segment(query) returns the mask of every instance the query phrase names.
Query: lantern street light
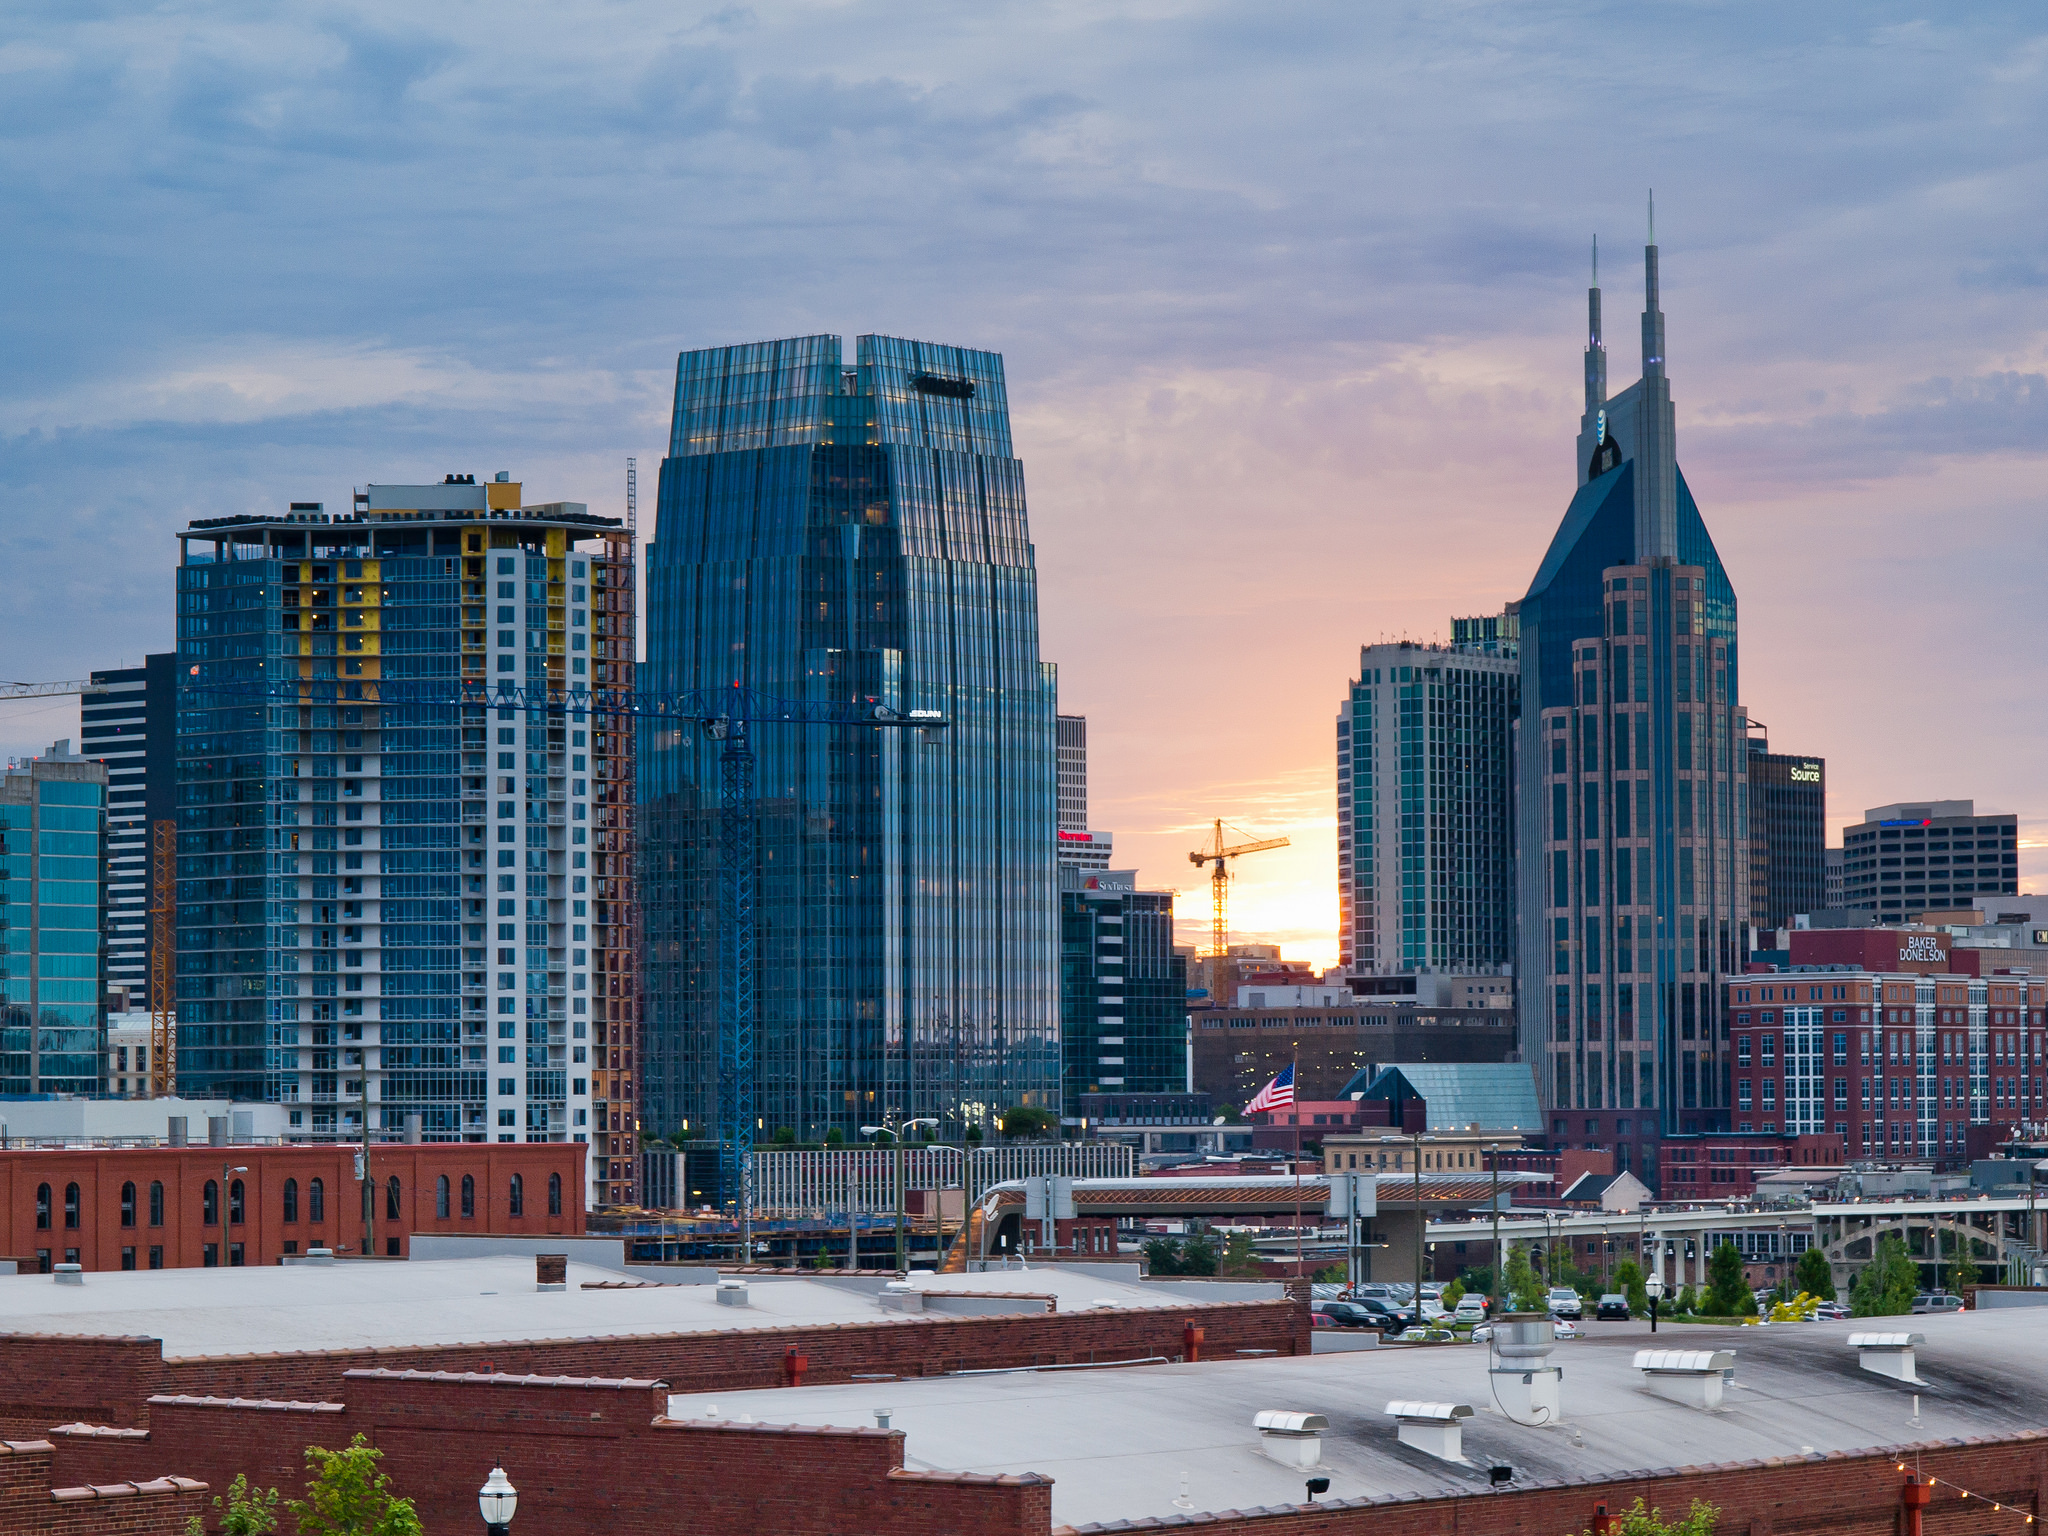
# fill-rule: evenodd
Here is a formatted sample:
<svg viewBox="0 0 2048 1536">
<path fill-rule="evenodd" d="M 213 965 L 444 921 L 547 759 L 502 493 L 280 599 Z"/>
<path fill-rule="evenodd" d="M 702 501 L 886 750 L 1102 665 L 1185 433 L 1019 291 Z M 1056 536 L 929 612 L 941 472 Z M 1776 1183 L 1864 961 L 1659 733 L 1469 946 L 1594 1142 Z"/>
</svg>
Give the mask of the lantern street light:
<svg viewBox="0 0 2048 1536">
<path fill-rule="evenodd" d="M 1658 1303 L 1665 1290 L 1665 1285 L 1661 1275 L 1661 1257 L 1657 1272 L 1653 1272 L 1646 1280 L 1644 1287 L 1649 1300 L 1651 1332 L 1655 1333 L 1657 1329 L 1657 1315 Z"/>
<path fill-rule="evenodd" d="M 479 1508 L 486 1527 L 495 1536 L 506 1536 L 517 1506 L 517 1490 L 510 1482 L 502 1467 L 494 1467 L 478 1495 Z"/>
<path fill-rule="evenodd" d="M 903 1134 L 918 1126 L 936 1127 L 940 1122 L 933 1118 L 915 1118 L 893 1125 L 864 1125 L 859 1128 L 863 1136 L 890 1135 L 893 1143 L 896 1229 L 896 1272 L 900 1277 L 908 1274 L 906 1223 L 905 1171 Z"/>
</svg>

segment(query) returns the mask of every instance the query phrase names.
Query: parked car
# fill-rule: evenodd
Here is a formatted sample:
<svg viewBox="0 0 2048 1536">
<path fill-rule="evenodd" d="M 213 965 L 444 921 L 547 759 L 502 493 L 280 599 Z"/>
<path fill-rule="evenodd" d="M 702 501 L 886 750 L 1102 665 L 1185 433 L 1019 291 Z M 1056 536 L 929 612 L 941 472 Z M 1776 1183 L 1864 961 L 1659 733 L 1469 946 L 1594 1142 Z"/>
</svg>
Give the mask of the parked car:
<svg viewBox="0 0 2048 1536">
<path fill-rule="evenodd" d="M 1455 1319 L 1459 1321 L 1482 1321 L 1487 1317 L 1488 1301 L 1484 1294 L 1474 1293 L 1465 1295 L 1460 1300 L 1454 1314 Z"/>
<path fill-rule="evenodd" d="M 1630 1302 L 1625 1294 L 1609 1292 L 1601 1295 L 1596 1302 L 1595 1315 L 1597 1320 L 1628 1320 L 1631 1315 Z"/>
<path fill-rule="evenodd" d="M 1916 1295 L 1912 1308 L 1913 1315 L 1923 1315 L 1961 1311 L 1966 1308 L 1962 1298 L 1945 1293 L 1923 1293 Z"/>
<path fill-rule="evenodd" d="M 1449 1318 L 1453 1315 L 1448 1309 L 1444 1308 L 1436 1297 L 1425 1295 L 1419 1306 L 1419 1314 L 1424 1322 L 1433 1323 Z"/>
<path fill-rule="evenodd" d="M 1482 1343 L 1491 1340 L 1494 1334 L 1493 1325 L 1483 1323 L 1474 1327 L 1468 1336 L 1470 1341 L 1476 1343 Z"/>
<path fill-rule="evenodd" d="M 1838 1302 L 1826 1301 L 1819 1304 L 1815 1312 L 1815 1320 L 1842 1320 L 1851 1317 L 1850 1309 Z"/>
<path fill-rule="evenodd" d="M 1413 1309 L 1397 1306 L 1376 1298 L 1363 1298 L 1348 1305 L 1358 1309 L 1370 1320 L 1359 1325 L 1380 1328 L 1383 1332 L 1404 1329 L 1417 1322 L 1417 1317 Z"/>
<path fill-rule="evenodd" d="M 1312 1328 L 1328 1328 L 1336 1326 L 1332 1317 L 1321 1310 L 1312 1310 L 1310 1319 Z"/>
<path fill-rule="evenodd" d="M 1414 1326 L 1404 1330 L 1397 1335 L 1391 1334 L 1386 1336 L 1389 1340 L 1404 1343 L 1455 1343 L 1458 1336 L 1449 1329 L 1420 1326 Z"/>
<path fill-rule="evenodd" d="M 1561 1319 L 1580 1319 L 1583 1314 L 1582 1300 L 1578 1292 L 1570 1287 L 1554 1286 L 1547 1292 L 1546 1303 L 1547 1310 L 1555 1317 Z"/>
<path fill-rule="evenodd" d="M 1560 1340 L 1574 1340 L 1583 1336 L 1581 1330 L 1576 1323 L 1568 1319 L 1559 1319 L 1554 1324 L 1553 1337 Z"/>
<path fill-rule="evenodd" d="M 1360 1300 L 1368 1298 L 1374 1298 L 1382 1300 L 1390 1300 L 1392 1296 L 1391 1288 L 1384 1282 L 1363 1282 L 1350 1289 L 1345 1299 Z"/>
<path fill-rule="evenodd" d="M 1353 1328 L 1382 1328 L 1386 1326 L 1381 1317 L 1366 1303 L 1354 1301 L 1332 1300 L 1316 1304 L 1315 1310 L 1329 1317 L 1333 1326 Z"/>
</svg>

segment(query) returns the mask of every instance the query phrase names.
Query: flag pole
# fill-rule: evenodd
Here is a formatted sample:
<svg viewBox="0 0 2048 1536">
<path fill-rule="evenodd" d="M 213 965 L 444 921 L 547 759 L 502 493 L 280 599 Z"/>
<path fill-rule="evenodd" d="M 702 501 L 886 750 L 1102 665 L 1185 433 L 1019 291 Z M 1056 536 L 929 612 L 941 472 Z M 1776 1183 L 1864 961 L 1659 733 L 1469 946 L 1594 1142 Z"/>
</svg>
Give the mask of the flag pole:
<svg viewBox="0 0 2048 1536">
<path fill-rule="evenodd" d="M 1293 1043 L 1293 1056 L 1290 1067 L 1290 1077 L 1294 1094 L 1296 1147 L 1293 1159 L 1295 1194 L 1295 1223 L 1297 1239 L 1297 1279 L 1302 1279 L 1304 1270 L 1302 1223 L 1301 1179 L 1300 1166 L 1302 1147 L 1300 1120 L 1301 1091 L 1298 1068 L 1298 1040 Z"/>
</svg>

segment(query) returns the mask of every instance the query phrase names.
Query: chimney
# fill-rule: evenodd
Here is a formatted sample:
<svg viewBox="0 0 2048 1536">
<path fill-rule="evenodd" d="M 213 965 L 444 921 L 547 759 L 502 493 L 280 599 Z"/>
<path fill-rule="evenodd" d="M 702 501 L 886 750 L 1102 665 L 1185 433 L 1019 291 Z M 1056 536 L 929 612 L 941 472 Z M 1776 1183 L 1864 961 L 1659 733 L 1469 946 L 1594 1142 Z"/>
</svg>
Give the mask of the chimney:
<svg viewBox="0 0 2048 1536">
<path fill-rule="evenodd" d="M 229 1119 L 224 1116 L 209 1116 L 207 1120 L 208 1130 L 208 1144 L 212 1146 L 227 1146 L 229 1139 Z"/>
<path fill-rule="evenodd" d="M 542 1292 L 566 1292 L 566 1254 L 539 1253 L 535 1255 L 536 1275 L 536 1290 Z"/>
<path fill-rule="evenodd" d="M 182 1116 L 167 1117 L 167 1131 L 166 1138 L 167 1144 L 173 1147 L 185 1147 L 188 1143 L 188 1117 Z"/>
</svg>

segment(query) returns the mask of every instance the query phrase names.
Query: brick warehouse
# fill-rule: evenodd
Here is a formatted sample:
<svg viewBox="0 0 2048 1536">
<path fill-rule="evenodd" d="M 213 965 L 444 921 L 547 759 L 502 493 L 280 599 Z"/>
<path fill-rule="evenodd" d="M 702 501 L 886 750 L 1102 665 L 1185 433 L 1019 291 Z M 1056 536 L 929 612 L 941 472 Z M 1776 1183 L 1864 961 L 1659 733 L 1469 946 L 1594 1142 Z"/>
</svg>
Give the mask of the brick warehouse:
<svg viewBox="0 0 2048 1536">
<path fill-rule="evenodd" d="M 0 1254 L 34 1270 L 74 1261 L 88 1271 L 272 1264 L 316 1246 L 359 1253 L 366 1238 L 354 1148 L 348 1145 L 147 1147 L 143 1148 L 0 1149 Z M 412 1232 L 574 1235 L 584 1232 L 584 1148 L 573 1144 L 378 1144 L 371 1147 L 376 1250 L 385 1257 L 404 1257 Z"/>
</svg>

